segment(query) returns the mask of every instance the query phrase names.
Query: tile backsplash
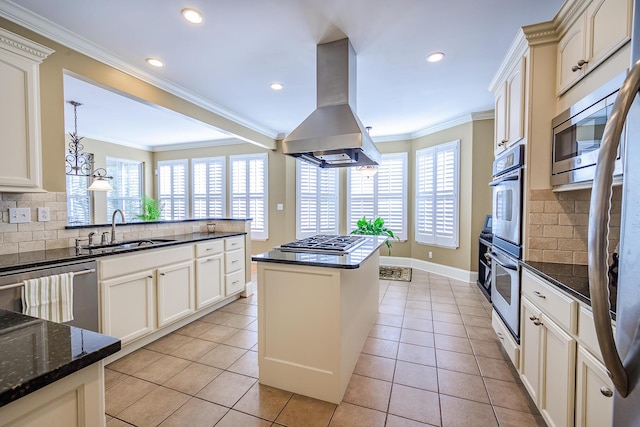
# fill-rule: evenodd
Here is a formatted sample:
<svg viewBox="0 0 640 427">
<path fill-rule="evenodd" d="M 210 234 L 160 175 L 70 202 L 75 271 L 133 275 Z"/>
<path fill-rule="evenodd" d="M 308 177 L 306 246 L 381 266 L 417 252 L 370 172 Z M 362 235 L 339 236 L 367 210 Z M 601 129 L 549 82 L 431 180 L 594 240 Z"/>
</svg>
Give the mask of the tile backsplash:
<svg viewBox="0 0 640 427">
<path fill-rule="evenodd" d="M 67 223 L 67 212 L 66 193 L 50 193 L 0 193 L 0 210 L 1 214 L 0 229 L 0 255 L 49 249 L 73 247 L 77 238 L 86 238 L 91 231 L 96 231 L 99 236 L 102 232 L 110 230 L 110 226 L 97 226 L 90 228 L 66 229 Z M 216 231 L 226 232 L 245 231 L 249 228 L 249 222 L 229 220 L 204 220 L 169 223 L 147 223 L 119 225 L 117 231 L 117 239 L 124 240 L 161 237 L 207 231 L 207 223 L 216 222 Z M 31 213 L 31 223 L 9 224 L 9 208 L 29 208 Z M 50 222 L 37 222 L 37 207 L 50 207 Z"/>
<path fill-rule="evenodd" d="M 588 263 L 587 252 L 588 226 L 591 189 L 555 193 L 550 190 L 531 190 L 529 194 L 528 215 L 528 235 L 525 259 L 531 261 L 536 261 L 586 265 Z M 621 186 L 616 186 L 613 192 L 610 218 L 609 249 L 610 254 L 614 251 L 620 239 L 621 201 Z"/>
</svg>

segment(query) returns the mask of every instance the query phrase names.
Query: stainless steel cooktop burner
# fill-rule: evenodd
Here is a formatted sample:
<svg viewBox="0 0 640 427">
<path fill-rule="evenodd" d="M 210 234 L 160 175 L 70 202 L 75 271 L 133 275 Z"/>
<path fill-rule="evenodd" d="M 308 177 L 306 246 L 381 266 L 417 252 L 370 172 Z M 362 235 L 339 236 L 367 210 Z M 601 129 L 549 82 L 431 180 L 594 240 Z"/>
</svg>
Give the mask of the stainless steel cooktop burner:
<svg viewBox="0 0 640 427">
<path fill-rule="evenodd" d="M 347 253 L 351 249 L 365 241 L 365 237 L 354 235 L 318 235 L 311 237 L 280 245 L 280 250 L 291 252 L 308 252 L 319 253 L 340 254 Z"/>
</svg>

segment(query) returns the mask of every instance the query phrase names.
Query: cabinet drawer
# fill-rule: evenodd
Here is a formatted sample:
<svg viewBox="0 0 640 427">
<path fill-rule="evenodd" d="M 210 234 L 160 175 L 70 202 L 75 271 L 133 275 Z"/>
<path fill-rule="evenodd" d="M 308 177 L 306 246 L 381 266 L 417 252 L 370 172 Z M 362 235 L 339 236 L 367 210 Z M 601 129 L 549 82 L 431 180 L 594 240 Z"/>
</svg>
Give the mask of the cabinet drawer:
<svg viewBox="0 0 640 427">
<path fill-rule="evenodd" d="M 579 311 L 578 326 L 578 334 L 580 343 L 586 348 L 602 363 L 602 357 L 597 338 L 592 311 L 589 307 L 582 306 Z M 614 330 L 614 336 L 615 334 L 615 327 Z"/>
<path fill-rule="evenodd" d="M 240 291 L 244 290 L 245 285 L 244 274 L 244 270 L 240 270 L 225 276 L 225 284 L 226 296 L 236 293 Z"/>
<path fill-rule="evenodd" d="M 526 270 L 523 270 L 522 277 L 522 293 L 528 297 L 531 301 L 547 315 L 559 323 L 564 329 L 573 334 L 577 333 L 577 316 L 578 302 L 568 296 L 563 295 L 560 291 L 556 290 Z"/>
<path fill-rule="evenodd" d="M 179 262 L 192 260 L 193 256 L 193 245 L 186 245 L 167 249 L 149 249 L 135 253 L 131 253 L 109 256 L 101 258 L 98 262 L 99 279 L 103 280 L 108 278 L 121 276 L 144 270 L 153 269 L 161 266 L 174 264 Z"/>
<path fill-rule="evenodd" d="M 244 268 L 244 250 L 235 250 L 237 251 L 225 252 L 225 273 L 231 273 L 239 270 Z"/>
<path fill-rule="evenodd" d="M 508 330 L 494 309 L 492 313 L 492 326 L 508 356 L 516 369 L 519 369 L 519 354 L 520 350 L 517 344 Z"/>
<path fill-rule="evenodd" d="M 225 239 L 225 250 L 227 251 L 231 251 L 239 249 L 244 247 L 244 236 L 239 236 L 237 237 L 236 237 Z"/>
<path fill-rule="evenodd" d="M 196 257 L 203 257 L 221 253 L 224 252 L 224 240 L 220 239 L 221 240 L 206 241 L 208 242 L 200 243 L 196 244 L 195 247 Z"/>
</svg>

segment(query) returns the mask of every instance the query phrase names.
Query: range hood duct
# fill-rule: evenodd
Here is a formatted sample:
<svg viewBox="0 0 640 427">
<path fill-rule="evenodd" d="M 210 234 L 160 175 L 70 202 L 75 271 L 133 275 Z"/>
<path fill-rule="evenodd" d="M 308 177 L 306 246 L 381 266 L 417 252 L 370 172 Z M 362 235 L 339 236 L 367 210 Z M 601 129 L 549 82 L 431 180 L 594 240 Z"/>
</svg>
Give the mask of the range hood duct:
<svg viewBox="0 0 640 427">
<path fill-rule="evenodd" d="M 367 130 L 356 115 L 356 57 L 355 52 L 349 40 L 345 39 L 317 45 L 317 109 L 284 139 L 282 143 L 283 154 L 301 158 L 323 168 L 375 165 L 379 163 L 381 156 L 369 135 Z"/>
</svg>

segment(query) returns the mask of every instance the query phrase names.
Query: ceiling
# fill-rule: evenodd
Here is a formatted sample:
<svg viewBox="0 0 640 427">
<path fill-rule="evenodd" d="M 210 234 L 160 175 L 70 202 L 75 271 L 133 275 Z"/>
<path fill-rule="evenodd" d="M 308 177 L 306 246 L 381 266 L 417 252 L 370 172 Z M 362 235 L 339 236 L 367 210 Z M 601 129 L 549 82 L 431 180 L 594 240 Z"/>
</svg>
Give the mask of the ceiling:
<svg viewBox="0 0 640 427">
<path fill-rule="evenodd" d="M 0 0 L 0 15 L 95 58 L 102 59 L 188 99 L 196 99 L 200 105 L 273 138 L 288 134 L 315 109 L 316 44 L 348 36 L 357 54 L 357 112 L 364 125 L 372 127 L 371 135 L 376 140 L 414 137 L 424 130 L 493 108 L 493 99 L 487 88 L 519 27 L 552 19 L 563 0 L 464 0 L 443 2 L 439 0 L 135 0 L 55 0 Z M 184 117 L 173 122 L 155 115 L 174 113 L 134 101 L 129 97 L 116 96 L 79 80 L 65 77 L 65 95 L 87 105 L 78 108 L 80 135 L 102 135 L 105 140 L 129 141 L 143 146 L 211 140 L 228 140 L 229 135 Z M 199 25 L 187 23 L 179 12 L 186 7 L 196 8 L 204 15 L 204 22 Z M 446 56 L 440 63 L 430 63 L 425 60 L 427 54 L 441 50 Z M 166 65 L 156 69 L 145 62 L 147 57 L 159 57 Z M 88 106 L 99 98 L 104 104 L 99 114 L 94 114 Z M 283 83 L 284 89 L 274 92 L 269 86 L 273 82 Z M 153 128 L 160 122 L 166 127 L 159 131 Z M 116 127 L 120 135 L 106 135 Z"/>
</svg>

